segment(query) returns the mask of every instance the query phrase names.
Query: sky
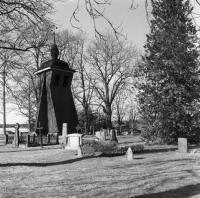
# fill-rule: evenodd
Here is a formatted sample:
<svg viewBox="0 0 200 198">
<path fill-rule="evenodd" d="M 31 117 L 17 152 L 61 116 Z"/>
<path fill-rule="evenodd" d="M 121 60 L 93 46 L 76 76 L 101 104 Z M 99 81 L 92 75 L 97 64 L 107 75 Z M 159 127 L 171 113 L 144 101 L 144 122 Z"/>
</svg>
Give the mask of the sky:
<svg viewBox="0 0 200 198">
<path fill-rule="evenodd" d="M 127 39 L 131 41 L 140 48 L 142 48 L 146 39 L 146 35 L 149 31 L 149 27 L 147 21 L 145 11 L 145 0 L 135 0 L 134 6 L 138 5 L 137 9 L 133 10 L 129 9 L 132 1 L 130 0 L 113 0 L 112 5 L 102 6 L 98 8 L 102 11 L 105 7 L 105 16 L 112 22 L 114 27 L 118 27 L 120 26 L 119 30 L 123 29 L 122 33 L 127 36 Z M 53 18 L 59 25 L 57 30 L 68 29 L 74 32 L 78 31 L 70 25 L 70 19 L 76 7 L 78 0 L 67 0 L 63 2 L 59 1 L 55 3 L 55 7 L 57 11 Z M 79 26 L 84 31 L 88 33 L 89 37 L 95 37 L 94 31 L 94 27 L 93 22 L 86 11 L 85 6 L 84 0 L 80 0 L 80 7 L 79 12 L 76 16 L 80 22 L 78 23 L 73 19 L 73 24 Z M 109 25 L 106 21 L 102 19 L 97 19 L 97 29 L 101 31 L 107 28 L 111 29 Z"/>
<path fill-rule="evenodd" d="M 127 36 L 127 40 L 132 41 L 138 48 L 142 50 L 146 40 L 146 35 L 150 31 L 146 16 L 145 5 L 145 0 L 134 0 L 134 6 L 138 6 L 137 9 L 131 10 L 130 7 L 132 0 L 112 0 L 112 6 L 107 5 L 99 8 L 101 9 L 105 8 L 105 16 L 112 22 L 114 27 L 118 27 L 122 23 L 121 27 L 123 28 L 122 33 Z M 71 26 L 70 19 L 76 7 L 78 0 L 64 0 L 62 1 L 54 0 L 54 5 L 56 10 L 55 13 L 52 17 L 54 21 L 59 25 L 57 31 L 65 29 L 69 29 L 70 31 L 75 32 L 79 31 Z M 85 32 L 87 32 L 89 37 L 92 38 L 95 36 L 93 22 L 86 11 L 85 6 L 85 0 L 80 0 L 80 8 L 78 13 L 76 16 L 79 21 L 81 22 L 77 23 L 73 20 L 73 24 L 79 26 Z M 7 115 L 6 119 L 8 123 L 25 123 L 28 119 L 18 115 L 15 111 Z M 97 19 L 97 26 L 98 30 L 105 30 L 105 28 L 109 28 L 109 26 L 105 20 Z M 195 6 L 195 12 L 200 13 L 200 6 Z M 3 115 L 0 118 L 0 122 L 2 122 Z M 198 20 L 197 23 L 200 24 L 200 20 Z M 149 5 L 149 10 L 151 9 Z"/>
</svg>

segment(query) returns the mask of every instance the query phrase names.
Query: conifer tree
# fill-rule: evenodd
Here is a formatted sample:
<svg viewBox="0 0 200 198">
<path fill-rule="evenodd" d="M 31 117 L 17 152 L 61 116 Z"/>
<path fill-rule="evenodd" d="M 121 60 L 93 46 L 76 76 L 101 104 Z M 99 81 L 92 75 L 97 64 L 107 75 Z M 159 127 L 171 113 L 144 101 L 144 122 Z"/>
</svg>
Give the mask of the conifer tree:
<svg viewBox="0 0 200 198">
<path fill-rule="evenodd" d="M 150 22 L 150 32 L 147 36 L 147 39 L 145 47 L 145 54 L 143 57 L 143 64 L 140 65 L 139 74 L 143 79 L 139 85 L 139 101 L 141 114 L 145 122 L 144 131 L 145 138 L 154 139 L 160 137 L 165 142 L 176 142 L 178 137 L 186 137 L 194 133 L 196 129 L 193 122 L 195 115 L 195 106 L 199 98 L 200 89 L 199 72 L 199 66 L 198 59 L 199 55 L 195 45 L 196 41 L 196 28 L 192 22 L 191 13 L 193 9 L 190 4 L 190 0 L 151 0 L 152 6 L 152 19 Z"/>
</svg>

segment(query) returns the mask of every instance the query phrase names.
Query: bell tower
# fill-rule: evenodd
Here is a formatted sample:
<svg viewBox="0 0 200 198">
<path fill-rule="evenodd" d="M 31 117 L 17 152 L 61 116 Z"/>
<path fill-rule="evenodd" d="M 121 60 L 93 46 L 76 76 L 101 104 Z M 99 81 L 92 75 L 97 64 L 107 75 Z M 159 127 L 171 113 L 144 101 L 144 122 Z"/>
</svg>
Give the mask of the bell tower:
<svg viewBox="0 0 200 198">
<path fill-rule="evenodd" d="M 70 69 L 67 63 L 59 59 L 58 60 L 59 51 L 57 45 L 54 43 L 51 48 L 51 60 L 45 62 L 41 64 L 41 66 L 39 70 L 35 72 L 41 79 L 41 91 L 40 100 L 38 106 L 37 118 L 36 122 L 37 126 L 41 126 L 43 128 L 41 131 L 42 134 L 62 134 L 62 127 L 63 123 L 68 123 L 68 134 L 77 132 L 75 128 L 78 124 L 78 120 L 76 110 L 73 99 L 71 91 L 71 84 L 73 76 L 75 70 Z"/>
</svg>

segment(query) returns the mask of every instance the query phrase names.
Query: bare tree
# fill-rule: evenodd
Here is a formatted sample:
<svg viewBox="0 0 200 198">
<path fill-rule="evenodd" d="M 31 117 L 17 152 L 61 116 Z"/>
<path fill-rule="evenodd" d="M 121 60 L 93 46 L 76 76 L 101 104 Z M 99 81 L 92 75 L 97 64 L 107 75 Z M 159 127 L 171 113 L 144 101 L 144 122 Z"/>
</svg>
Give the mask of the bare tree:
<svg viewBox="0 0 200 198">
<path fill-rule="evenodd" d="M 6 135 L 6 114 L 8 110 L 7 107 L 6 109 L 7 104 L 11 102 L 9 97 L 10 95 L 11 85 L 11 81 L 13 78 L 13 73 L 12 71 L 15 67 L 14 62 L 16 61 L 16 57 L 17 55 L 13 51 L 9 51 L 2 49 L 0 51 L 0 73 L 2 78 L 0 80 L 2 95 L 1 93 L 0 97 L 2 100 L 2 112 L 1 112 L 3 116 L 3 127 L 4 135 Z"/>
<path fill-rule="evenodd" d="M 127 105 L 128 94 L 126 90 L 123 90 L 120 94 L 116 95 L 113 106 L 113 112 L 115 115 L 117 119 L 117 125 L 119 126 L 121 125 L 123 121 L 125 116 L 126 116 L 128 110 Z"/>
<path fill-rule="evenodd" d="M 112 105 L 114 100 L 118 94 L 130 84 L 130 80 L 133 74 L 134 69 L 137 63 L 137 59 L 139 55 L 138 50 L 131 44 L 127 44 L 125 40 L 119 40 L 112 34 L 107 32 L 103 35 L 106 35 L 105 40 L 99 39 L 93 40 L 88 48 L 87 61 L 90 67 L 90 72 L 91 70 L 90 77 L 92 78 L 92 82 L 99 101 L 103 103 L 99 105 L 102 105 L 103 111 L 107 117 L 108 123 L 108 127 L 112 126 L 111 120 L 112 114 Z"/>
<path fill-rule="evenodd" d="M 43 25 L 48 24 L 50 20 L 47 16 L 52 13 L 53 9 L 53 5 L 47 0 L 8 0 L 10 1 L 5 0 L 1 0 L 0 3 L 0 35 L 1 33 L 0 42 L 0 48 L 12 50 L 25 51 L 35 47 L 32 43 L 32 45 L 28 45 L 21 37 L 21 33 L 31 25 L 32 26 L 39 27 L 39 25 Z"/>
<path fill-rule="evenodd" d="M 48 58 L 50 46 L 53 40 L 52 27 L 51 25 L 39 28 L 33 26 L 28 28 L 25 32 L 22 32 L 23 39 L 26 40 L 27 44 L 29 45 L 33 44 L 35 47 L 31 49 L 26 53 L 22 52 L 18 53 L 19 60 L 15 64 L 21 65 L 15 73 L 16 77 L 17 78 L 13 78 L 12 95 L 14 99 L 14 103 L 18 106 L 14 109 L 24 116 L 28 118 L 29 126 L 30 131 L 32 126 L 35 119 L 36 114 L 37 110 L 37 106 L 39 102 L 41 87 L 41 79 L 37 77 L 34 73 L 36 71 L 40 68 L 41 62 L 45 61 Z"/>
<path fill-rule="evenodd" d="M 83 109 L 85 116 L 84 114 L 85 122 L 85 132 L 88 133 L 90 127 L 89 124 L 89 111 L 91 111 L 91 102 L 93 94 L 94 88 L 93 90 L 93 86 L 91 83 L 91 78 L 86 74 L 90 71 L 88 71 L 87 66 L 85 59 L 87 41 L 87 37 L 86 34 L 73 34 L 70 32 L 66 30 L 65 30 L 59 34 L 57 38 L 57 42 L 60 50 L 60 57 L 68 63 L 70 67 L 71 68 L 76 70 L 76 72 L 73 79 L 72 86 L 72 93 L 74 97 L 76 104 L 76 108 L 80 107 L 80 109 Z"/>
</svg>

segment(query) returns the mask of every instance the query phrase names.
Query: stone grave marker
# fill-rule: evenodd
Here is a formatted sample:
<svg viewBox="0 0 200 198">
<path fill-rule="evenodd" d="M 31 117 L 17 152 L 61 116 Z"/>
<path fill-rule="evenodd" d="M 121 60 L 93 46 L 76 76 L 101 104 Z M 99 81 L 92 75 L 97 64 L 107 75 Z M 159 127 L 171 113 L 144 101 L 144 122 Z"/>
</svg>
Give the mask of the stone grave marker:
<svg viewBox="0 0 200 198">
<path fill-rule="evenodd" d="M 13 140 L 14 146 L 15 147 L 19 147 L 19 131 L 20 125 L 17 123 L 16 122 L 15 128 L 14 141 Z"/>
<path fill-rule="evenodd" d="M 62 134 L 62 144 L 67 144 L 67 138 L 68 132 L 67 127 L 67 123 L 63 123 Z"/>
<path fill-rule="evenodd" d="M 125 157 L 126 155 L 126 158 L 130 161 L 134 159 L 134 157 L 131 147 L 129 147 L 127 151 Z"/>
<path fill-rule="evenodd" d="M 115 130 L 113 129 L 111 129 L 110 133 L 111 131 L 111 141 L 116 142 L 118 142 Z"/>
<path fill-rule="evenodd" d="M 78 157 L 82 157 L 83 156 L 83 152 L 81 146 L 78 146 Z"/>
<path fill-rule="evenodd" d="M 188 142 L 187 138 L 178 138 L 178 152 L 183 153 L 188 153 Z"/>
<path fill-rule="evenodd" d="M 126 130 L 124 133 L 123 131 L 123 135 L 126 135 L 124 136 L 128 135 L 128 133 Z"/>
<path fill-rule="evenodd" d="M 98 140 L 105 141 L 106 139 L 106 131 L 102 131 L 104 130 L 100 131 L 96 131 L 95 134 L 95 135 Z"/>
<path fill-rule="evenodd" d="M 80 130 L 81 132 L 81 128 L 78 124 L 76 128 L 77 132 L 78 134 Z"/>
</svg>

